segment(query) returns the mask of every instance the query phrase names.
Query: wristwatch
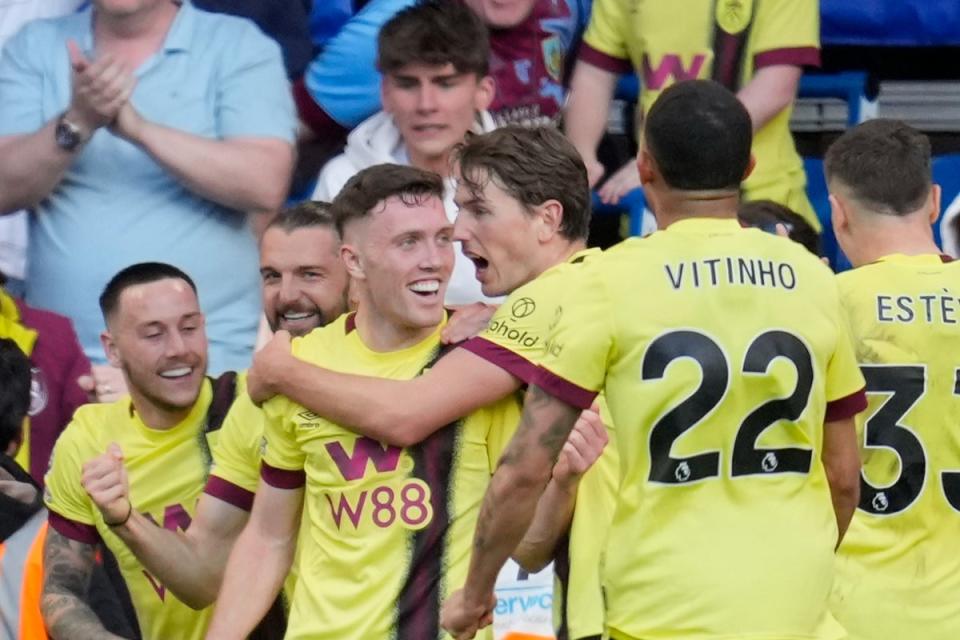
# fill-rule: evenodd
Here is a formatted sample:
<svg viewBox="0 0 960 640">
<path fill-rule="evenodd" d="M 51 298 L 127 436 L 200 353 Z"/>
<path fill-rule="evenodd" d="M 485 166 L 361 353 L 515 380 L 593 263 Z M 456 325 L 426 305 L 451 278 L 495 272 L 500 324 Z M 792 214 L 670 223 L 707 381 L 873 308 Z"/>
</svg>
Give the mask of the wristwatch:
<svg viewBox="0 0 960 640">
<path fill-rule="evenodd" d="M 55 130 L 55 140 L 58 147 L 68 152 L 73 152 L 86 140 L 80 127 L 66 119 L 66 112 L 59 117 Z"/>
</svg>

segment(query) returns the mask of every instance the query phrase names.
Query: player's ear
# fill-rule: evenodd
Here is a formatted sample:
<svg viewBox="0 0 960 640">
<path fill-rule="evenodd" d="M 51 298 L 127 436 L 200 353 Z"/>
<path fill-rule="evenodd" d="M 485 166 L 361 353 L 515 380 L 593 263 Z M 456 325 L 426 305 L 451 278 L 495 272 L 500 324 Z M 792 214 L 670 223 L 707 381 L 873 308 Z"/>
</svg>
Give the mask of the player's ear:
<svg viewBox="0 0 960 640">
<path fill-rule="evenodd" d="M 929 219 L 931 225 L 935 224 L 939 217 L 941 209 L 941 201 L 942 191 L 940 185 L 932 183 L 929 198 L 930 202 Z"/>
<path fill-rule="evenodd" d="M 340 252 L 341 258 L 346 266 L 347 272 L 351 279 L 362 280 L 366 278 L 363 270 L 361 258 L 355 247 L 351 244 L 343 243 L 340 248 Z"/>
<path fill-rule="evenodd" d="M 849 228 L 849 212 L 843 197 L 831 192 L 829 196 L 829 201 L 831 209 L 831 223 L 834 230 L 837 235 L 845 231 Z"/>
<path fill-rule="evenodd" d="M 647 148 L 642 145 L 637 157 L 637 161 L 638 171 L 642 185 L 650 184 L 654 181 L 658 171 L 655 161 Z"/>
<path fill-rule="evenodd" d="M 122 363 L 120 355 L 112 335 L 109 330 L 100 333 L 100 337 L 101 343 L 106 357 L 109 363 L 113 366 L 119 368 Z"/>
<path fill-rule="evenodd" d="M 541 243 L 545 243 L 549 241 L 558 234 L 563 221 L 563 207 L 561 203 L 554 199 L 549 199 L 537 207 L 537 215 L 539 222 L 537 233 L 537 238 Z"/>
<path fill-rule="evenodd" d="M 746 181 L 749 176 L 751 175 L 755 168 L 756 164 L 756 157 L 752 152 L 749 159 L 748 164 L 741 179 L 741 182 Z"/>
</svg>

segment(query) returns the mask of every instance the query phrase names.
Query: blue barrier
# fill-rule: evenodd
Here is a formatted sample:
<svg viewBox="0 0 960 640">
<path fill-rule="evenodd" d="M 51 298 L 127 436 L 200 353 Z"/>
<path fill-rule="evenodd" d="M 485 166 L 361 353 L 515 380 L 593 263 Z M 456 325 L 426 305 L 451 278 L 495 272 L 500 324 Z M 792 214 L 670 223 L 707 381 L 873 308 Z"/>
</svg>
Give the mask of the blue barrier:
<svg viewBox="0 0 960 640">
<path fill-rule="evenodd" d="M 933 182 L 941 186 L 941 209 L 940 216 L 934 225 L 933 230 L 935 239 L 938 245 L 943 247 L 942 228 L 943 215 L 951 204 L 960 194 L 960 154 L 949 154 L 933 158 L 932 168 Z"/>
<path fill-rule="evenodd" d="M 592 210 L 595 215 L 614 215 L 627 214 L 629 218 L 629 236 L 640 236 L 643 226 L 643 220 L 646 203 L 642 188 L 635 188 L 624 195 L 618 204 L 612 205 L 602 203 L 596 192 L 592 192 Z"/>
<path fill-rule="evenodd" d="M 886 46 L 960 46 L 960 2 L 950 0 L 821 0 L 821 40 L 823 45 Z"/>
</svg>

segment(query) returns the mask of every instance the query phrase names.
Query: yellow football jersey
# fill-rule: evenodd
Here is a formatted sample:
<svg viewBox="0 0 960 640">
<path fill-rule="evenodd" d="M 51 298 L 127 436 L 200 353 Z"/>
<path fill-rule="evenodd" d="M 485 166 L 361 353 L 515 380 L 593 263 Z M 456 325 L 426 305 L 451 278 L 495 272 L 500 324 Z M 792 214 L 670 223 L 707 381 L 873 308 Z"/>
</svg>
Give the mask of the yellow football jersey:
<svg viewBox="0 0 960 640">
<path fill-rule="evenodd" d="M 549 340 L 539 386 L 576 406 L 585 407 L 603 389 L 615 424 L 621 475 L 604 564 L 608 630 L 617 637 L 699 640 L 748 637 L 757 640 L 842 637 L 842 631 L 827 609 L 838 530 L 821 455 L 824 422 L 850 417 L 865 406 L 863 386 L 831 271 L 799 245 L 755 229 L 743 229 L 736 220 L 686 219 L 646 238 L 625 241 L 582 267 L 571 282 Z"/>
<path fill-rule="evenodd" d="M 166 431 L 148 428 L 135 412 L 129 396 L 110 404 L 94 404 L 81 406 L 56 443 L 50 469 L 46 476 L 45 502 L 50 511 L 50 526 L 66 537 L 90 544 L 102 540 L 116 557 L 123 577 L 129 589 L 142 634 L 146 640 L 203 639 L 213 607 L 198 612 L 179 600 L 148 573 L 126 546 L 104 523 L 100 512 L 80 483 L 83 463 L 103 454 L 110 443 L 117 442 L 123 451 L 133 507 L 168 530 L 187 529 L 195 512 L 197 500 L 204 486 L 210 461 L 210 449 L 215 445 L 217 431 L 205 435 L 205 420 L 212 396 L 210 382 L 206 381 L 192 410 L 182 422 Z"/>
<path fill-rule="evenodd" d="M 582 480 L 578 490 L 577 505 L 569 533 L 562 541 L 555 555 L 554 625 L 560 637 L 581 638 L 602 633 L 604 616 L 602 595 L 599 580 L 599 563 L 612 512 L 613 493 L 617 471 L 616 444 L 611 440 L 601 457 Z M 535 279 L 512 292 L 494 315 L 487 329 L 460 346 L 502 368 L 527 384 L 533 382 L 545 351 L 545 343 L 558 306 L 573 272 L 602 253 L 599 249 L 589 248 L 575 253 L 565 261 L 545 271 Z M 606 407 L 602 405 L 604 422 L 612 432 L 613 425 Z"/>
<path fill-rule="evenodd" d="M 838 276 L 842 302 L 847 310 L 858 358 L 867 382 L 869 409 L 857 421 L 863 463 L 860 504 L 837 556 L 838 574 L 832 601 L 835 615 L 848 630 L 851 640 L 960 639 L 960 557 L 956 551 L 960 533 L 960 323 L 960 262 L 944 263 L 938 255 L 893 255 Z"/>
<path fill-rule="evenodd" d="M 504 369 L 526 384 L 532 383 L 537 371 L 537 366 L 543 355 L 546 336 L 559 300 L 562 296 L 571 271 L 601 253 L 600 249 L 592 248 L 576 252 L 565 261 L 546 270 L 535 279 L 513 291 L 498 308 L 486 329 L 475 337 L 463 342 L 460 346 Z"/>
<path fill-rule="evenodd" d="M 616 493 L 619 480 L 619 457 L 617 452 L 613 421 L 604 398 L 600 396 L 601 417 L 607 429 L 610 439 L 601 456 L 582 478 L 578 487 L 575 508 L 567 537 L 563 539 L 555 555 L 554 608 L 554 625 L 558 637 L 573 640 L 598 637 L 605 631 L 605 608 L 601 582 L 601 568 L 616 501 Z"/>
<path fill-rule="evenodd" d="M 447 594 L 464 584 L 479 507 L 500 454 L 511 437 L 519 418 L 519 406 L 512 396 L 441 429 L 416 446 L 400 449 L 357 435 L 282 397 L 265 403 L 267 445 L 262 467 L 263 480 L 274 486 L 291 488 L 307 484 L 299 572 L 286 638 L 345 640 L 425 640 L 450 637 L 439 630 L 439 607 Z M 438 353 L 440 325 L 430 337 L 411 347 L 393 352 L 374 352 L 366 346 L 354 328 L 352 313 L 292 343 L 295 356 L 341 372 L 397 379 L 410 379 L 428 368 Z"/>
<path fill-rule="evenodd" d="M 773 65 L 819 65 L 819 5 L 817 0 L 684 0 L 677 2 L 658 0 L 595 0 L 579 57 L 587 63 L 617 73 L 635 71 L 641 79 L 640 107 L 645 114 L 663 89 L 680 80 L 711 78 L 718 66 L 728 65 L 743 86 L 761 68 Z M 771 199 L 795 209 L 819 230 L 820 224 L 804 192 L 806 177 L 789 129 L 792 105 L 778 114 L 754 135 L 753 152 L 757 160 L 756 168 L 744 185 L 748 199 Z M 741 61 L 734 56 L 719 62 L 714 59 L 714 43 L 717 38 L 743 37 L 747 33 Z M 718 23 L 726 33 L 719 33 Z"/>
<path fill-rule="evenodd" d="M 246 371 L 237 375 L 236 396 L 219 431 L 218 442 L 213 451 L 213 465 L 204 492 L 214 496 L 246 511 L 250 511 L 260 476 L 260 463 L 264 447 L 264 420 L 262 410 L 255 404 L 246 392 Z"/>
</svg>

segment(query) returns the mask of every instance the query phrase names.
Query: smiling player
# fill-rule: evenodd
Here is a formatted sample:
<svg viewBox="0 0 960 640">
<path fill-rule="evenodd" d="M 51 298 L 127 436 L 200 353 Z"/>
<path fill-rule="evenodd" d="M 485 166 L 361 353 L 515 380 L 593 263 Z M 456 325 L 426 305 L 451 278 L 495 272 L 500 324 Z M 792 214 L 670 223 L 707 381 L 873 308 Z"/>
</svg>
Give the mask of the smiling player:
<svg viewBox="0 0 960 640">
<path fill-rule="evenodd" d="M 298 580 L 286 638 L 353 640 L 438 638 L 440 599 L 463 578 L 469 553 L 469 530 L 473 528 L 481 497 L 500 452 L 516 423 L 519 408 L 511 398 L 456 420 L 421 443 L 401 448 L 359 436 L 281 396 L 264 405 L 266 446 L 260 484 L 250 520 L 232 552 L 208 638 L 235 638 L 247 634 L 275 595 L 291 564 L 298 527 L 304 527 Z M 341 371 L 405 379 L 418 375 L 436 360 L 445 316 L 443 297 L 453 264 L 452 230 L 440 199 L 443 187 L 439 176 L 409 167 L 379 164 L 355 175 L 331 205 L 343 237 L 342 255 L 361 299 L 357 310 L 293 343 L 296 356 Z"/>
</svg>

